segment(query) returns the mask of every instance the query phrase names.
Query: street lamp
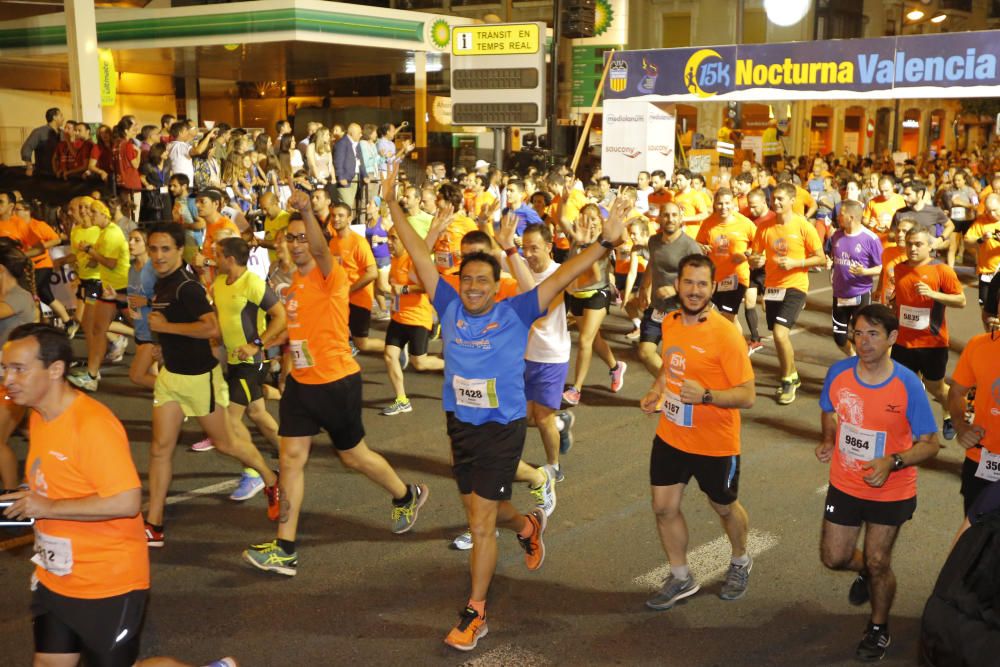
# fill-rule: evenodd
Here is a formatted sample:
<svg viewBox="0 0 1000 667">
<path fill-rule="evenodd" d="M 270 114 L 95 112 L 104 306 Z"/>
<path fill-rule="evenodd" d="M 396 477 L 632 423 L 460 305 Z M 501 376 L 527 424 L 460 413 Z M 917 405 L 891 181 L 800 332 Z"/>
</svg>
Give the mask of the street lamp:
<svg viewBox="0 0 1000 667">
<path fill-rule="evenodd" d="M 763 4 L 768 20 L 776 25 L 784 27 L 792 26 L 802 20 L 808 12 L 811 5 L 811 0 L 764 0 Z"/>
</svg>

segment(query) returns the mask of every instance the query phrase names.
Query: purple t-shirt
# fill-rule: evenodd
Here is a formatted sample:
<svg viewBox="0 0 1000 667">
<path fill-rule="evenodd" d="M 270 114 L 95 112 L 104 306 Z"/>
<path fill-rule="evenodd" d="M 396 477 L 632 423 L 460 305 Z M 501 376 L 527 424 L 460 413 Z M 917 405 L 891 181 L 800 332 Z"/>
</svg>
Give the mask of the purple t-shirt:
<svg viewBox="0 0 1000 667">
<path fill-rule="evenodd" d="M 366 227 L 365 234 L 372 248 L 373 256 L 377 259 L 384 259 L 390 257 L 390 253 L 387 243 L 387 234 L 382 225 L 382 218 L 380 216 L 374 226 L 370 227 Z"/>
<path fill-rule="evenodd" d="M 831 246 L 831 254 L 833 258 L 833 266 L 832 275 L 833 293 L 836 298 L 851 298 L 870 292 L 873 286 L 874 276 L 857 276 L 850 273 L 850 266 L 854 263 L 860 264 L 863 268 L 870 268 L 882 264 L 882 246 L 878 236 L 867 228 L 863 228 L 855 235 L 848 235 L 842 230 L 837 230 L 832 237 Z"/>
</svg>

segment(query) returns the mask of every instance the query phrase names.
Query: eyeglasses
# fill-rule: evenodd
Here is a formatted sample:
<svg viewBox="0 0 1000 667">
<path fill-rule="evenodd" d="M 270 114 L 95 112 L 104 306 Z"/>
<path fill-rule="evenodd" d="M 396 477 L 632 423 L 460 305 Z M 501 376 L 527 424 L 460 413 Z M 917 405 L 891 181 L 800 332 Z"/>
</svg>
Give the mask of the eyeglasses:
<svg viewBox="0 0 1000 667">
<path fill-rule="evenodd" d="M 290 243 L 308 243 L 308 235 L 305 233 L 296 234 L 286 233 L 286 241 Z"/>
</svg>

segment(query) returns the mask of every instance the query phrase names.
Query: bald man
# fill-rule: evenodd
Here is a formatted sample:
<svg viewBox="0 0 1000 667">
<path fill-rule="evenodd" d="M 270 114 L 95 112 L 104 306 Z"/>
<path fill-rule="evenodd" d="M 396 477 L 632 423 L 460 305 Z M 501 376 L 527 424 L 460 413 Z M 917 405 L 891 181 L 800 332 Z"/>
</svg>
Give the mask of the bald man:
<svg viewBox="0 0 1000 667">
<path fill-rule="evenodd" d="M 336 201 L 347 204 L 356 213 L 357 209 L 356 202 L 359 183 L 368 183 L 369 180 L 360 151 L 359 143 L 362 133 L 361 126 L 356 123 L 350 123 L 343 137 L 338 140 L 334 146 L 334 168 L 337 180 L 336 195 Z"/>
</svg>

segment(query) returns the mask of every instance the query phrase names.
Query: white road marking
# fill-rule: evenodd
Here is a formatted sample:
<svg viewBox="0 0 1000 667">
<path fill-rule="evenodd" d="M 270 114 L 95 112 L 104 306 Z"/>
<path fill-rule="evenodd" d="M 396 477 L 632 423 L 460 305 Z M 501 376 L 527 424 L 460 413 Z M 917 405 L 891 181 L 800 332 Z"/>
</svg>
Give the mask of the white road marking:
<svg viewBox="0 0 1000 667">
<path fill-rule="evenodd" d="M 692 573 L 699 583 L 703 585 L 718 578 L 728 570 L 731 557 L 731 546 L 727 537 L 723 535 L 693 550 L 688 553 L 688 563 Z M 751 529 L 748 536 L 747 549 L 751 557 L 756 557 L 777 545 L 779 541 L 776 535 L 766 531 Z M 633 583 L 653 589 L 659 588 L 670 571 L 669 564 L 664 564 L 649 572 L 634 579 Z"/>
<path fill-rule="evenodd" d="M 235 489 L 238 485 L 239 479 L 221 482 L 173 496 L 169 496 L 164 503 L 170 505 L 188 501 L 206 495 L 210 495 Z"/>
<path fill-rule="evenodd" d="M 461 663 L 461 667 L 501 667 L 509 665 L 517 665 L 521 667 L 540 667 L 553 664 L 550 660 L 539 654 L 508 644 L 504 644 L 488 651 L 470 661 Z"/>
<path fill-rule="evenodd" d="M 818 495 L 822 495 L 826 494 L 829 488 L 829 483 L 825 483 L 816 489 L 815 494 Z"/>
</svg>

